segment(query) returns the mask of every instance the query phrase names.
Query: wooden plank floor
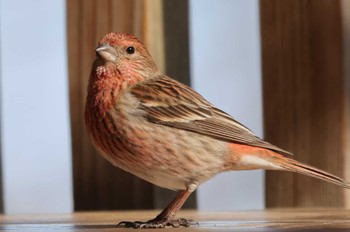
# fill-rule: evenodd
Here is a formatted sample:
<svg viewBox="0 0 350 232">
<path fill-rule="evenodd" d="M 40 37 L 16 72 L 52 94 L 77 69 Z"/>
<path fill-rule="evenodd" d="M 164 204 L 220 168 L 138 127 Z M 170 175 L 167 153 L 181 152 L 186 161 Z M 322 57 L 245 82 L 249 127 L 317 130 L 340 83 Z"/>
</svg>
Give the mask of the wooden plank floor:
<svg viewBox="0 0 350 232">
<path fill-rule="evenodd" d="M 331 232 L 350 231 L 350 210 L 334 209 L 285 209 L 281 210 L 252 211 L 236 212 L 220 212 L 216 213 L 212 212 L 182 211 L 179 216 L 193 219 L 199 223 L 187 228 L 178 229 L 174 228 L 166 228 L 167 231 L 241 231 L 245 232 L 250 231 L 278 232 L 283 231 L 294 231 L 298 232 L 305 231 L 318 231 Z M 132 231 L 135 229 L 116 228 L 117 222 L 124 220 L 146 220 L 153 217 L 158 213 L 155 211 L 116 211 L 112 212 L 89 212 L 60 215 L 42 215 L 20 216 L 0 216 L 0 231 L 67 231 L 99 231 L 103 232 L 114 231 Z M 144 229 L 141 231 L 155 231 L 154 229 Z M 157 231 L 161 231 L 165 229 L 159 229 Z"/>
</svg>

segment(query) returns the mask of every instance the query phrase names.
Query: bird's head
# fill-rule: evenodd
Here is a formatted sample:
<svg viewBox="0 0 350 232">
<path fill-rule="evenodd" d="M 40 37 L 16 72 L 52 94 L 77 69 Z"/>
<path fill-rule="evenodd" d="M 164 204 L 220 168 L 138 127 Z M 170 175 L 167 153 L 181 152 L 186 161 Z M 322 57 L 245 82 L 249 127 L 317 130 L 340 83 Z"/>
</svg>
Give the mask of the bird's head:
<svg viewBox="0 0 350 232">
<path fill-rule="evenodd" d="M 144 79 L 159 71 L 149 53 L 141 41 L 140 41 L 134 35 L 122 33 L 109 33 L 100 40 L 96 49 L 96 58 L 97 68 L 104 69 L 115 69 L 122 76 L 128 79 Z"/>
</svg>

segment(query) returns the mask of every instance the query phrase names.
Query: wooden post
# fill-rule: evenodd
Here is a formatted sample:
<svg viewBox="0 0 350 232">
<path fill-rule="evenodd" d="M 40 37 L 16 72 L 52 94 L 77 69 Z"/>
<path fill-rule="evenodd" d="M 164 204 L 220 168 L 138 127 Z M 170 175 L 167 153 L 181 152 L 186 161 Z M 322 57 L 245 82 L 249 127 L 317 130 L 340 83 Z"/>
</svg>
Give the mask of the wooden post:
<svg viewBox="0 0 350 232">
<path fill-rule="evenodd" d="M 69 59 L 69 67 L 70 101 L 72 134 L 73 160 L 74 194 L 75 210 L 115 209 L 144 208 L 151 208 L 153 203 L 150 196 L 152 195 L 152 187 L 146 184 L 142 187 L 144 195 L 144 202 L 139 202 L 134 200 L 134 195 L 139 193 L 134 185 L 136 178 L 129 174 L 115 168 L 102 158 L 92 146 L 88 139 L 85 131 L 83 115 L 86 95 L 87 84 L 93 60 L 95 55 L 94 50 L 99 39 L 105 34 L 112 31 L 117 28 L 121 31 L 132 33 L 134 27 L 133 23 L 135 2 L 126 0 L 122 1 L 97 0 L 68 0 L 67 5 L 68 51 Z"/>
<path fill-rule="evenodd" d="M 339 176 L 344 177 L 346 168 L 350 168 L 345 166 L 345 144 L 350 142 L 343 139 L 346 133 L 345 120 L 345 92 L 343 62 L 342 24 L 340 0 L 261 0 L 260 5 L 261 23 L 262 59 L 265 139 L 295 154 L 295 159 L 322 169 Z M 266 176 L 266 207 L 341 207 L 345 205 L 345 190 L 340 187 L 296 174 L 267 171 Z"/>
<path fill-rule="evenodd" d="M 139 37 L 145 43 L 156 62 L 162 70 L 166 70 L 165 65 L 166 61 L 165 56 L 168 52 L 164 47 L 165 42 L 164 37 L 164 28 L 168 27 L 164 23 L 163 0 L 150 1 L 126 0 L 67 0 L 67 16 L 69 68 L 70 100 L 73 155 L 74 195 L 75 210 L 132 209 L 152 208 L 164 205 L 156 203 L 164 199 L 154 193 L 160 192 L 154 186 L 132 175 L 114 167 L 102 158 L 92 146 L 88 139 L 85 131 L 83 115 L 86 95 L 87 84 L 93 60 L 95 56 L 94 50 L 100 38 L 111 31 L 132 33 Z M 182 7 L 170 13 L 180 18 L 187 18 L 187 8 Z M 188 36 L 188 24 L 178 25 Z M 188 61 L 188 51 L 181 54 Z M 188 71 L 188 64 L 184 64 L 183 70 Z M 175 46 L 182 46 L 182 42 L 187 43 L 182 40 Z M 189 78 L 188 72 L 183 79 Z M 168 62 L 179 62 L 176 59 Z M 187 0 L 180 1 L 187 4 Z"/>
<path fill-rule="evenodd" d="M 345 98 L 345 107 L 346 113 L 345 119 L 346 123 L 345 144 L 346 147 L 344 164 L 346 168 L 345 169 L 345 179 L 350 180 L 350 140 L 350 1 L 346 0 L 341 0 L 342 17 L 343 33 L 344 60 L 344 76 L 346 89 Z M 345 204 L 346 208 L 350 208 L 350 191 L 345 192 Z"/>
</svg>

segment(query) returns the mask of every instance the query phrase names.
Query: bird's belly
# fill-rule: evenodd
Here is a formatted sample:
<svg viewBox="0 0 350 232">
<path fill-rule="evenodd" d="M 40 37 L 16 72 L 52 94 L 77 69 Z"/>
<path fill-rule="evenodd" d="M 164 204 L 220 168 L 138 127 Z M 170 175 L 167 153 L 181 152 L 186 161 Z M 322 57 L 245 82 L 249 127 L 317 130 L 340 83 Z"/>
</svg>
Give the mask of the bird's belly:
<svg viewBox="0 0 350 232">
<path fill-rule="evenodd" d="M 226 143 L 204 136 L 195 133 L 155 124 L 145 121 L 139 121 L 135 120 L 131 123 L 127 118 L 119 124 L 115 124 L 116 133 L 112 136 L 105 136 L 106 140 L 104 143 L 106 147 L 101 147 L 102 152 L 104 157 L 114 165 L 154 184 L 167 189 L 185 189 L 190 184 L 194 182 L 199 183 L 203 182 L 224 170 L 223 158 L 227 149 Z"/>
<path fill-rule="evenodd" d="M 182 178 L 180 178 L 176 175 L 174 175 L 170 173 L 162 171 L 160 172 L 157 170 L 148 171 L 150 172 L 145 175 L 136 173 L 133 174 L 153 184 L 163 188 L 174 190 L 185 190 L 190 183 Z"/>
</svg>

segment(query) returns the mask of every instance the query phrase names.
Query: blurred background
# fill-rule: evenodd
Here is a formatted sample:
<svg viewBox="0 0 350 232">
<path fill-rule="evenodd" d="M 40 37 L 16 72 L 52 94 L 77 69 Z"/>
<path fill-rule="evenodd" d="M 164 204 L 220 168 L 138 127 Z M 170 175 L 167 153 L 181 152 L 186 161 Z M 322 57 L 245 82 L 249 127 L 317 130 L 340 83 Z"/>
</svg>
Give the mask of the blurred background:
<svg viewBox="0 0 350 232">
<path fill-rule="evenodd" d="M 146 44 L 159 67 L 164 73 L 193 87 L 206 98 L 252 130 L 259 136 L 295 154 L 295 158 L 350 180 L 349 120 L 350 36 L 350 1 L 344 0 L 176 0 L 54 0 L 48 1 L 0 0 L 0 128 L 1 168 L 0 199 L 2 212 L 8 214 L 47 213 L 61 213 L 84 210 L 161 209 L 175 196 L 173 192 L 160 189 L 112 166 L 99 155 L 91 145 L 85 133 L 83 117 L 87 83 L 98 40 L 108 32 L 116 31 L 136 34 Z M 233 172 L 221 174 L 201 186 L 186 203 L 185 208 L 214 211 L 261 209 L 268 207 L 350 207 L 350 192 L 320 181 L 290 173 L 258 171 Z"/>
</svg>

